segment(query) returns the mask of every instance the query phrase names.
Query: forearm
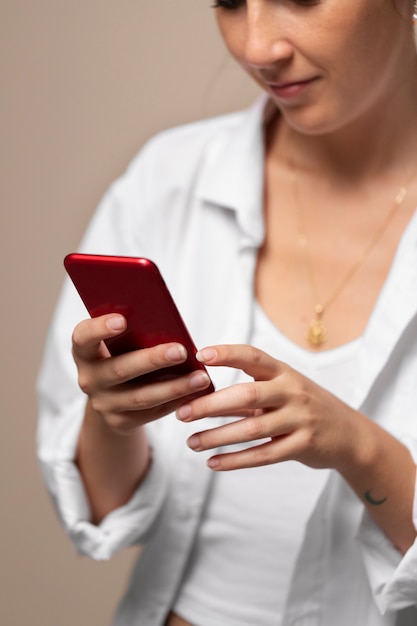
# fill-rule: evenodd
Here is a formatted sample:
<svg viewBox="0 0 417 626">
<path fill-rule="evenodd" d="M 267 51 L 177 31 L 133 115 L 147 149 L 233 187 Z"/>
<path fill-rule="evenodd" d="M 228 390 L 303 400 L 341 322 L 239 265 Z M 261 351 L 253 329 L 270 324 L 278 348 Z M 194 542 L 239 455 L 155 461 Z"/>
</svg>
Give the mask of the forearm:
<svg viewBox="0 0 417 626">
<path fill-rule="evenodd" d="M 412 516 L 416 474 L 415 464 L 408 449 L 400 442 L 383 429 L 360 414 L 358 419 L 361 444 L 356 446 L 356 456 L 355 463 L 346 468 L 341 469 L 342 475 L 364 504 L 373 519 L 400 552 L 405 553 L 415 540 L 416 536 L 416 530 L 413 523 Z"/>
<path fill-rule="evenodd" d="M 146 475 L 151 459 L 150 449 L 144 428 L 140 427 L 130 434 L 120 434 L 109 428 L 103 419 L 94 410 L 88 401 L 84 422 L 80 434 L 77 452 L 76 462 L 81 474 L 88 497 L 91 510 L 91 521 L 97 525 L 111 511 L 127 503 L 140 483 Z"/>
</svg>

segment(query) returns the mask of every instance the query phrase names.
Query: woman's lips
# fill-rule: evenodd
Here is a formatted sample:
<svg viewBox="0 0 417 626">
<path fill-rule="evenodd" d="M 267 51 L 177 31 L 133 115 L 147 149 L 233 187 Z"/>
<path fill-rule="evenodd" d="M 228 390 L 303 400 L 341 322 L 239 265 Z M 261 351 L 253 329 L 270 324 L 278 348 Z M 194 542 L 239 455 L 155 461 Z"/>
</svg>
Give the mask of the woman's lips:
<svg viewBox="0 0 417 626">
<path fill-rule="evenodd" d="M 268 83 L 268 88 L 279 98 L 283 100 L 287 100 L 298 96 L 304 93 L 310 86 L 313 83 L 318 79 L 314 77 L 312 78 L 298 81 L 275 83 Z"/>
</svg>

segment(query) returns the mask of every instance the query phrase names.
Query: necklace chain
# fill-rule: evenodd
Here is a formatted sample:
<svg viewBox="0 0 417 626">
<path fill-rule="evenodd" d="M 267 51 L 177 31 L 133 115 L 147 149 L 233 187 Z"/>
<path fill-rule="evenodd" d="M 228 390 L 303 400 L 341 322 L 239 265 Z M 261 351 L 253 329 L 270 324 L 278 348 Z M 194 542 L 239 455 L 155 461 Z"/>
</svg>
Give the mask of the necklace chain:
<svg viewBox="0 0 417 626">
<path fill-rule="evenodd" d="M 290 160 L 292 190 L 295 204 L 300 244 L 304 252 L 304 258 L 309 280 L 313 301 L 316 303 L 314 307 L 314 316 L 308 327 L 307 338 L 310 344 L 318 348 L 327 340 L 327 329 L 323 322 L 323 315 L 327 309 L 337 298 L 366 260 L 386 230 L 399 207 L 403 204 L 408 192 L 408 186 L 413 179 L 414 175 L 406 186 L 401 186 L 394 198 L 393 205 L 383 221 L 366 246 L 359 257 L 343 276 L 334 289 L 323 302 L 319 297 L 317 283 L 314 274 L 312 260 L 304 223 L 299 191 L 298 178 L 294 164 Z"/>
</svg>

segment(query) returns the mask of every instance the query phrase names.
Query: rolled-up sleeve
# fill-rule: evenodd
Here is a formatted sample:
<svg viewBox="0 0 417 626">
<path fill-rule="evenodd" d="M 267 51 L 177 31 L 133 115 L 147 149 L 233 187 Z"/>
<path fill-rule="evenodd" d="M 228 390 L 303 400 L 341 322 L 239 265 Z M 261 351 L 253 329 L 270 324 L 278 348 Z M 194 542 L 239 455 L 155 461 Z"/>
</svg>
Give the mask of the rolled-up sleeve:
<svg viewBox="0 0 417 626">
<path fill-rule="evenodd" d="M 403 556 L 393 545 L 374 522 L 366 511 L 362 520 L 358 535 L 358 540 L 362 546 L 364 563 L 374 596 L 381 613 L 385 614 L 389 611 L 395 611 L 412 606 L 417 606 L 417 539 Z M 415 462 L 417 461 L 417 442 L 411 439 L 403 439 L 403 443 L 409 448 Z M 417 488 L 414 495 L 413 512 L 413 522 L 417 532 Z"/>
<path fill-rule="evenodd" d="M 40 459 L 42 472 L 61 522 L 77 551 L 96 560 L 106 560 L 125 547 L 144 542 L 163 504 L 168 481 L 164 466 L 159 457 L 158 453 L 154 453 L 151 466 L 143 482 L 127 504 L 113 511 L 105 517 L 99 525 L 93 525 L 90 521 L 90 512 L 81 477 L 72 460 Z"/>
<path fill-rule="evenodd" d="M 90 510 L 82 479 L 75 463 L 77 444 L 85 410 L 86 398 L 77 384 L 77 372 L 71 351 L 71 335 L 77 323 L 89 316 L 71 282 L 67 279 L 64 285 L 48 335 L 42 365 L 38 379 L 38 414 L 37 449 L 42 475 L 62 524 L 79 552 L 97 559 L 105 559 L 126 546 L 142 541 L 149 531 L 162 506 L 167 483 L 160 452 L 153 446 L 153 461 L 145 479 L 137 491 L 126 505 L 112 512 L 97 526 L 90 523 Z M 80 247 L 81 251 L 100 254 L 146 254 L 146 246 L 142 241 L 142 230 L 133 225 L 134 220 L 146 219 L 148 178 L 147 165 L 152 158 L 152 149 L 145 148 L 123 177 L 115 183 L 104 197 L 87 230 Z"/>
<path fill-rule="evenodd" d="M 128 503 L 106 516 L 100 524 L 96 526 L 90 523 L 90 510 L 82 479 L 74 460 L 76 455 L 77 444 L 85 410 L 86 398 L 77 385 L 76 368 L 72 358 L 65 318 L 71 315 L 71 285 L 67 285 L 60 302 L 55 320 L 50 329 L 45 355 L 38 382 L 39 408 L 38 437 L 38 456 L 44 480 L 62 524 L 78 551 L 95 559 L 107 559 L 120 549 L 142 541 L 150 529 L 162 506 L 167 486 L 167 477 L 158 447 L 150 438 L 153 451 L 153 460 L 144 481 Z"/>
</svg>

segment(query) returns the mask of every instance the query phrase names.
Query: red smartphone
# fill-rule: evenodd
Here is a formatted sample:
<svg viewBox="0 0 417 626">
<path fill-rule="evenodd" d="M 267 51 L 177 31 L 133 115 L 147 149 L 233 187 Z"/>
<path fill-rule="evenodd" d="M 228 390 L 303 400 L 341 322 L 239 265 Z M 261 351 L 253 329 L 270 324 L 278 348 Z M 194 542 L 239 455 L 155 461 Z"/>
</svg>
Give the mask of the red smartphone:
<svg viewBox="0 0 417 626">
<path fill-rule="evenodd" d="M 64 265 L 91 317 L 96 317 L 110 313 L 120 313 L 127 319 L 127 329 L 120 335 L 105 341 L 111 355 L 116 355 L 169 342 L 179 342 L 186 348 L 188 357 L 185 362 L 143 375 L 139 379 L 143 384 L 175 378 L 199 369 L 206 371 L 205 367 L 195 357 L 197 350 L 172 297 L 156 265 L 149 259 L 132 257 L 96 255 L 73 253 L 65 256 Z M 211 382 L 209 387 L 191 395 L 194 397 L 215 391 Z"/>
</svg>

